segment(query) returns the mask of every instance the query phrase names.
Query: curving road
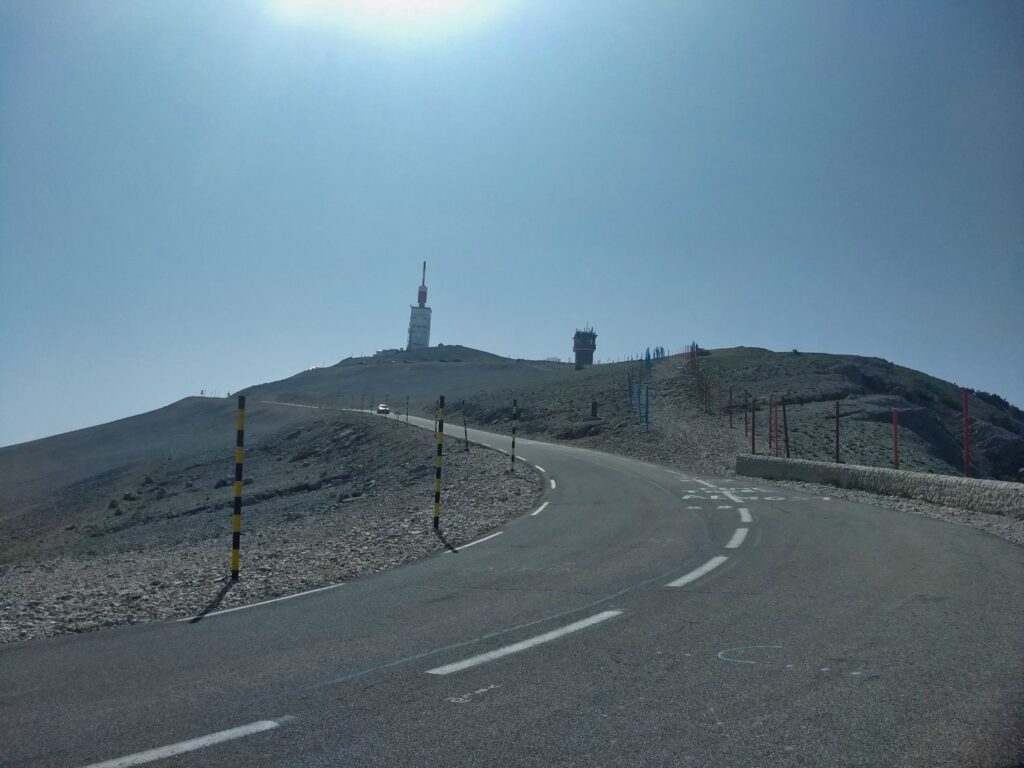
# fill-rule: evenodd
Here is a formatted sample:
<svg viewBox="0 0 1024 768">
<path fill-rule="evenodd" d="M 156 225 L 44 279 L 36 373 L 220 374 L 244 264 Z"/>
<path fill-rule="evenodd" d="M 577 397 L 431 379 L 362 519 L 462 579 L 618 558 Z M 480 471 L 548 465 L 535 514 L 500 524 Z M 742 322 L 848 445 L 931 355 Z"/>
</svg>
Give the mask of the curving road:
<svg viewBox="0 0 1024 768">
<path fill-rule="evenodd" d="M 701 476 L 575 447 L 519 440 L 521 460 L 544 469 L 544 507 L 502 526 L 500 533 L 397 569 L 306 595 L 208 616 L 198 623 L 168 622 L 7 646 L 0 651 L 0 764 L 7 766 L 159 765 L 320 766 L 360 765 L 642 766 L 1009 766 L 1024 761 L 1024 549 L 975 530 L 882 509 L 730 479 Z M 470 429 L 471 441 L 507 449 L 509 438 Z"/>
</svg>

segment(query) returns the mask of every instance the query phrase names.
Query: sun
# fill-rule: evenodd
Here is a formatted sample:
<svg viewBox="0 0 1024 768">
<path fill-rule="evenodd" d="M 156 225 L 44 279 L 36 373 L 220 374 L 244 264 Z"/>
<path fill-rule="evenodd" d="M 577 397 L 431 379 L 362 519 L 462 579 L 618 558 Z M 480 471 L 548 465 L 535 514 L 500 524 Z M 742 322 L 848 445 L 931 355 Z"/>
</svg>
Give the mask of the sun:
<svg viewBox="0 0 1024 768">
<path fill-rule="evenodd" d="M 387 42 L 417 42 L 441 39 L 466 33 L 492 21 L 516 0 L 270 0 L 272 10 L 281 20 L 292 23 L 334 28 L 342 32 Z"/>
</svg>

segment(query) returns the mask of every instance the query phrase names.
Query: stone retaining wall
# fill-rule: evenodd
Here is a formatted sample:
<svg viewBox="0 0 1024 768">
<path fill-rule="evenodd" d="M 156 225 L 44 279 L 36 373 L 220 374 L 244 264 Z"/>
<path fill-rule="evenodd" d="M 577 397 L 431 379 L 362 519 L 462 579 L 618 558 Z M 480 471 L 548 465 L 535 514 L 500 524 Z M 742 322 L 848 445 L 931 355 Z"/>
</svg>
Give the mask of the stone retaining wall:
<svg viewBox="0 0 1024 768">
<path fill-rule="evenodd" d="M 1024 484 L 949 476 L 873 467 L 770 457 L 758 455 L 738 455 L 735 468 L 739 475 L 769 479 L 788 480 L 830 484 L 840 487 L 921 500 L 954 507 L 1024 519 Z"/>
</svg>

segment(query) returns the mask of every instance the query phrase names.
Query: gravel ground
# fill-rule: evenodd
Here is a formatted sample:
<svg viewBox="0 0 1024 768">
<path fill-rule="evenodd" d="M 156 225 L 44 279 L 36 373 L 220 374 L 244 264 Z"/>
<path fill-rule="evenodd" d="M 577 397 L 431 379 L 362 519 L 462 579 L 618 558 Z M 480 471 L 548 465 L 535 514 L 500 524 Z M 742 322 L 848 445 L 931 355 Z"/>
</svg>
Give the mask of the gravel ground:
<svg viewBox="0 0 1024 768">
<path fill-rule="evenodd" d="M 222 609 L 333 584 L 393 567 L 444 550 L 445 544 L 432 529 L 433 434 L 371 417 L 331 414 L 310 423 L 300 435 L 268 445 L 261 485 L 267 498 L 243 507 L 242 578 L 222 595 L 215 607 Z M 135 623 L 194 615 L 210 606 L 228 585 L 230 485 L 217 491 L 227 498 L 214 513 L 174 514 L 174 510 L 195 503 L 175 496 L 176 507 L 162 511 L 157 502 L 135 501 L 135 525 L 121 529 L 122 514 L 106 532 L 95 524 L 76 541 L 66 540 L 57 554 L 52 546 L 36 556 L 27 556 L 0 567 L 0 642 L 9 642 Z M 541 477 L 531 472 L 509 475 L 503 454 L 477 447 L 464 453 L 461 441 L 449 439 L 444 468 L 442 534 L 451 545 L 463 544 L 536 507 L 543 491 Z M 335 476 L 339 465 L 358 468 L 358 490 L 348 480 L 314 481 L 288 474 L 305 472 L 318 478 L 330 465 Z M 226 468 L 222 459 L 213 466 L 192 468 L 192 473 L 213 473 L 204 480 L 182 479 L 204 495 Z M 275 444 L 285 456 L 311 455 L 307 461 L 275 462 L 272 453 Z M 275 478 L 269 468 L 290 465 Z M 166 480 L 149 474 L 155 488 Z M 342 446 L 331 453 L 324 446 Z M 176 465 L 166 473 L 176 477 Z"/>
</svg>

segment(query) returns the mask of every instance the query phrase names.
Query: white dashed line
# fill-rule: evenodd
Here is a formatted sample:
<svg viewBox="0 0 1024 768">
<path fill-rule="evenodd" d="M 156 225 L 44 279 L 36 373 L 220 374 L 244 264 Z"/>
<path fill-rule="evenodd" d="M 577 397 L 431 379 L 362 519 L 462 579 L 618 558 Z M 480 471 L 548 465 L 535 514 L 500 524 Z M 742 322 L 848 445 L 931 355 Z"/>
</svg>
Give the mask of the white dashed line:
<svg viewBox="0 0 1024 768">
<path fill-rule="evenodd" d="M 550 502 L 546 501 L 541 505 L 538 509 L 531 513 L 530 512 L 531 516 L 535 516 L 539 514 L 548 506 Z"/>
<path fill-rule="evenodd" d="M 428 670 L 427 674 L 445 675 L 457 672 L 513 654 L 559 638 L 571 633 L 584 629 L 614 617 L 621 615 L 622 611 L 614 610 L 603 612 L 544 634 L 451 664 Z"/>
<path fill-rule="evenodd" d="M 745 527 L 737 528 L 730 540 L 725 546 L 725 548 L 736 549 L 742 544 L 746 537 L 749 529 Z"/>
<path fill-rule="evenodd" d="M 499 531 L 495 533 L 479 539 L 467 544 L 457 547 L 455 551 L 460 551 L 464 549 L 486 541 L 502 534 L 504 531 Z M 446 550 L 446 553 L 451 553 L 453 550 Z"/>
<path fill-rule="evenodd" d="M 534 465 L 535 469 L 539 470 L 540 472 L 545 473 L 548 471 L 539 465 Z"/>
<path fill-rule="evenodd" d="M 690 583 L 696 580 L 710 572 L 729 559 L 725 556 L 717 556 L 712 558 L 703 565 L 678 579 L 666 584 L 667 587 L 680 587 Z"/>
<path fill-rule="evenodd" d="M 729 499 L 737 503 L 742 503 L 742 499 L 736 496 L 724 489 L 721 489 L 724 496 Z"/>
<path fill-rule="evenodd" d="M 740 517 L 741 522 L 748 523 L 752 523 L 752 518 L 747 508 L 741 507 L 738 509 Z"/>
<path fill-rule="evenodd" d="M 550 486 L 552 490 L 556 489 L 556 482 L 554 479 L 550 479 Z"/>
<path fill-rule="evenodd" d="M 694 478 L 693 482 L 699 483 L 707 487 L 712 488 L 717 488 L 714 484 Z"/>
<path fill-rule="evenodd" d="M 163 759 L 276 728 L 283 722 L 290 718 L 281 718 L 280 722 L 267 720 L 256 722 L 189 740 L 118 758 L 104 762 L 91 764 L 85 768 L 125 768 Z"/>
</svg>

